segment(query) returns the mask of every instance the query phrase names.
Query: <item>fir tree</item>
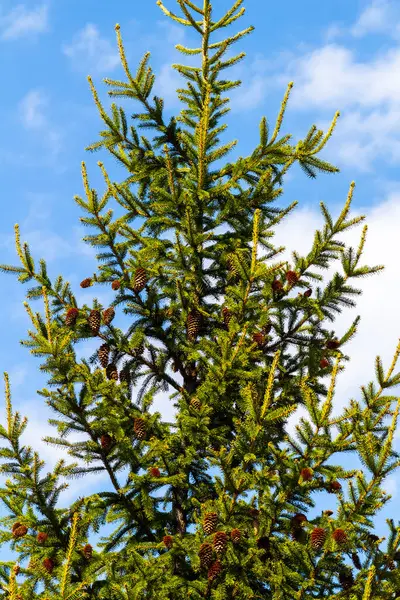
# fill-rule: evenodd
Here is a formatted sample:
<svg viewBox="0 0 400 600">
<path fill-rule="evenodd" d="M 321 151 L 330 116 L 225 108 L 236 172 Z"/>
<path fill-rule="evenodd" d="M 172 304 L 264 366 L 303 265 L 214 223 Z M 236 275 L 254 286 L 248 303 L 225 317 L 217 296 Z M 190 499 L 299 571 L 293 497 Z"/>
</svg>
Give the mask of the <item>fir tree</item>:
<svg viewBox="0 0 400 600">
<path fill-rule="evenodd" d="M 297 162 L 308 176 L 339 171 L 317 156 L 331 137 L 339 113 L 326 133 L 313 126 L 303 140 L 294 145 L 280 131 L 292 83 L 288 87 L 272 134 L 265 118 L 261 119 L 259 144 L 251 154 L 217 168 L 237 142 L 220 143 L 229 101 L 225 94 L 241 83 L 222 79 L 225 70 L 243 59 L 244 53 L 227 58 L 232 45 L 252 32 L 252 26 L 223 38 L 224 30 L 245 13 L 240 0 L 222 17 L 215 17 L 209 0 L 200 7 L 190 0 L 178 0 L 181 17 L 157 1 L 165 15 L 199 34 L 199 48 L 176 47 L 185 55 L 201 57 L 200 67 L 173 65 L 187 83 L 177 92 L 185 107 L 176 118 L 165 119 L 162 99 L 151 94 L 155 79 L 146 53 L 135 75 L 129 70 L 118 24 L 117 39 L 126 81 L 105 80 L 110 96 L 134 99 L 142 107 L 129 124 L 125 112 L 114 103 L 108 116 L 89 77 L 89 81 L 105 130 L 89 150 L 106 149 L 128 171 L 125 181 L 112 183 L 102 162 L 105 190 L 102 196 L 91 188 L 85 163 L 81 170 L 86 198 L 75 197 L 85 216 L 80 220 L 94 231 L 83 239 L 99 250 L 97 271 L 80 283 L 83 288 L 110 285 L 116 298 L 108 308 L 94 298 L 91 305 L 78 306 L 73 290 L 61 276 L 52 282 L 43 259 L 36 265 L 16 226 L 16 246 L 21 266 L 2 266 L 2 271 L 16 273 L 22 283 L 35 282 L 27 293 L 28 300 L 43 299 L 44 315 L 25 304 L 33 326 L 24 345 L 42 359 L 41 370 L 48 375 L 48 387 L 38 392 L 56 413 L 57 435 L 46 441 L 67 449 L 71 456 L 87 465 L 58 463 L 52 473 L 43 474 L 44 462 L 19 439 L 28 422 L 13 410 L 8 375 L 6 381 L 6 425 L 1 427 L 1 472 L 10 475 L 0 494 L 7 513 L 2 520 L 0 543 L 10 542 L 19 560 L 1 564 L 2 599 L 143 599 L 309 599 L 313 598 L 390 599 L 400 590 L 400 526 L 391 519 L 384 551 L 373 531 L 373 517 L 389 498 L 381 489 L 385 479 L 400 463 L 392 445 L 400 404 L 387 390 L 400 382 L 400 373 L 394 374 L 400 344 L 387 375 L 379 358 L 375 359 L 377 382 L 362 388 L 362 400 L 352 401 L 339 417 L 331 417 L 336 378 L 346 361 L 345 346 L 356 332 L 359 317 L 344 334 L 325 328 L 361 291 L 351 286 L 349 280 L 377 272 L 384 267 L 359 266 L 368 228 L 364 229 L 358 249 L 346 248 L 338 236 L 365 218 L 349 218 L 354 182 L 336 223 L 321 202 L 325 223 L 305 258 L 294 252 L 292 264 L 279 260 L 280 249 L 270 243 L 273 231 L 296 206 L 276 207 L 286 172 Z M 60 478 L 81 476 L 105 470 L 115 490 L 82 497 L 67 510 L 56 507 L 65 485 Z M 159 390 L 169 390 L 179 412 L 175 423 L 166 423 L 149 409 Z M 326 463 L 334 454 L 351 452 L 362 458 L 365 473 Z M 329 509 L 313 520 L 307 516 L 320 489 L 333 494 Z M 297 427 L 297 440 L 286 434 L 285 423 L 300 404 L 306 407 L 309 415 Z M 344 274 L 337 273 L 324 289 L 316 285 L 323 278 L 315 271 L 340 258 Z M 88 360 L 77 360 L 76 345 L 89 337 L 98 341 L 98 351 Z M 115 523 L 115 530 L 96 548 L 92 538 L 105 522 Z M 123 313 L 131 322 L 125 332 L 111 321 Z M 68 433 L 86 434 L 85 441 L 70 443 Z M 114 219 L 111 200 L 123 208 L 123 215 Z M 223 476 L 210 477 L 209 466 L 219 466 Z M 152 141 L 140 133 L 145 128 L 155 131 Z M 166 486 L 165 496 L 149 495 Z M 328 388 L 322 380 L 327 374 L 332 378 Z M 249 503 L 248 491 L 256 493 Z"/>
</svg>

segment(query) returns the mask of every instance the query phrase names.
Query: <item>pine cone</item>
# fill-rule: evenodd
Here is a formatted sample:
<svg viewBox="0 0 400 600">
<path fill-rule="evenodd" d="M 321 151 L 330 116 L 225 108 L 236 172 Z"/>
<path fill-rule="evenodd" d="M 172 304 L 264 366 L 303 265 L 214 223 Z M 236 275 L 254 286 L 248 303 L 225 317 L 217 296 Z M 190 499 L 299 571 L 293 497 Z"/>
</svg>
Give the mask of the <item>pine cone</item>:
<svg viewBox="0 0 400 600">
<path fill-rule="evenodd" d="M 310 481 L 313 477 L 313 472 L 311 468 L 310 468 L 307 467 L 302 469 L 300 474 L 303 480 L 306 481 Z"/>
<path fill-rule="evenodd" d="M 118 372 L 116 367 L 115 364 L 108 364 L 106 368 L 106 376 L 108 380 L 113 380 L 118 381 Z"/>
<path fill-rule="evenodd" d="M 141 344 L 134 349 L 134 351 L 133 351 L 136 357 L 140 357 L 143 354 L 144 350 L 144 346 L 142 342 Z"/>
<path fill-rule="evenodd" d="M 323 511 L 323 514 L 327 516 L 331 516 L 333 513 L 333 511 L 331 510 L 327 510 Z"/>
<path fill-rule="evenodd" d="M 171 549 L 173 545 L 173 537 L 169 535 L 165 535 L 163 538 L 163 542 L 167 549 Z"/>
<path fill-rule="evenodd" d="M 119 290 L 121 285 L 120 281 L 118 280 L 114 280 L 111 285 L 112 289 L 115 291 Z"/>
<path fill-rule="evenodd" d="M 156 478 L 160 477 L 160 470 L 156 467 L 151 467 L 149 470 L 151 475 Z"/>
<path fill-rule="evenodd" d="M 208 568 L 211 564 L 213 560 L 213 551 L 212 546 L 208 543 L 205 543 L 201 544 L 200 549 L 198 555 L 200 559 L 200 563 L 202 568 Z"/>
<path fill-rule="evenodd" d="M 311 296 L 312 292 L 312 290 L 311 289 L 307 289 L 304 293 L 304 295 L 303 293 L 304 297 L 309 298 Z"/>
<path fill-rule="evenodd" d="M 91 286 L 92 284 L 92 279 L 90 278 L 86 278 L 80 283 L 80 287 L 83 288 L 87 288 Z"/>
<path fill-rule="evenodd" d="M 215 528 L 218 522 L 218 517 L 217 513 L 211 512 L 207 513 L 206 512 L 203 522 L 203 528 L 204 532 L 208 535 L 214 532 Z"/>
<path fill-rule="evenodd" d="M 355 552 L 351 554 L 352 561 L 355 567 L 359 570 L 361 570 L 362 567 L 360 559 L 358 555 Z"/>
<path fill-rule="evenodd" d="M 20 525 L 20 526 L 14 529 L 13 530 L 13 535 L 15 538 L 19 538 L 23 537 L 27 534 L 28 530 L 28 528 L 24 525 Z"/>
<path fill-rule="evenodd" d="M 282 282 L 276 279 L 272 282 L 271 286 L 273 291 L 276 292 L 281 291 L 283 288 L 283 286 Z"/>
<path fill-rule="evenodd" d="M 71 326 L 75 325 L 79 312 L 78 308 L 72 307 L 67 311 L 65 319 L 65 323 L 67 326 Z"/>
<path fill-rule="evenodd" d="M 292 527 L 298 527 L 302 526 L 303 523 L 307 521 L 307 517 L 303 514 L 301 513 L 297 513 L 292 517 L 291 522 Z"/>
<path fill-rule="evenodd" d="M 294 271 L 293 271 L 290 270 L 285 273 L 285 277 L 289 284 L 293 285 L 296 284 L 299 278 L 299 275 Z"/>
<path fill-rule="evenodd" d="M 232 314 L 230 310 L 227 307 L 223 307 L 222 312 L 224 323 L 227 330 L 229 328 L 229 324 L 232 318 Z"/>
<path fill-rule="evenodd" d="M 328 340 L 326 343 L 326 348 L 331 350 L 335 350 L 336 349 L 340 346 L 340 342 L 336 338 L 332 340 Z"/>
<path fill-rule="evenodd" d="M 214 549 L 217 554 L 221 554 L 225 552 L 226 551 L 227 543 L 227 535 L 224 531 L 219 531 L 214 534 L 214 540 L 213 545 Z"/>
<path fill-rule="evenodd" d="M 37 540 L 40 544 L 45 542 L 48 538 L 48 534 L 44 532 L 39 532 L 37 536 Z"/>
<path fill-rule="evenodd" d="M 99 331 L 101 322 L 101 318 L 100 311 L 95 309 L 92 309 L 90 313 L 88 320 L 89 325 L 93 334 L 93 335 L 97 335 Z"/>
<path fill-rule="evenodd" d="M 105 325 L 109 325 L 111 323 L 115 316 L 115 309 L 112 307 L 110 307 L 103 311 L 103 321 Z"/>
<path fill-rule="evenodd" d="M 12 528 L 11 530 L 13 534 L 15 530 L 22 526 L 23 525 L 19 522 L 17 522 L 13 524 Z"/>
<path fill-rule="evenodd" d="M 91 545 L 90 544 L 86 544 L 83 548 L 82 550 L 84 557 L 88 560 L 90 560 L 92 557 L 93 549 Z"/>
<path fill-rule="evenodd" d="M 193 409 L 197 411 L 200 410 L 201 406 L 202 406 L 200 400 L 196 397 L 195 397 L 190 400 L 190 405 Z"/>
<path fill-rule="evenodd" d="M 98 351 L 98 356 L 100 363 L 103 368 L 107 368 L 109 358 L 110 348 L 108 344 L 105 344 L 101 345 Z"/>
<path fill-rule="evenodd" d="M 347 540 L 347 535 L 343 529 L 336 529 L 332 534 L 333 539 L 339 544 L 344 544 Z"/>
<path fill-rule="evenodd" d="M 329 366 L 329 362 L 326 358 L 322 358 L 320 361 L 320 368 L 324 369 Z"/>
<path fill-rule="evenodd" d="M 213 581 L 218 575 L 221 572 L 222 568 L 221 564 L 219 560 L 216 560 L 211 566 L 208 572 L 208 580 Z"/>
<path fill-rule="evenodd" d="M 108 450 L 110 447 L 112 443 L 112 437 L 108 434 L 106 433 L 102 435 L 100 439 L 101 446 L 104 450 Z"/>
<path fill-rule="evenodd" d="M 133 288 L 136 293 L 140 293 L 145 287 L 147 282 L 147 277 L 145 269 L 142 267 L 138 267 L 135 272 L 133 284 Z"/>
<path fill-rule="evenodd" d="M 137 438 L 141 440 L 145 439 L 146 433 L 145 423 L 143 419 L 139 418 L 135 418 L 134 421 L 134 431 Z"/>
<path fill-rule="evenodd" d="M 20 565 L 16 564 L 15 566 L 14 564 L 13 571 L 16 576 L 20 573 Z"/>
<path fill-rule="evenodd" d="M 121 371 L 119 375 L 120 382 L 123 382 L 130 383 L 130 372 L 128 367 L 124 367 Z"/>
<path fill-rule="evenodd" d="M 354 578 L 351 571 L 341 571 L 338 576 L 339 580 L 340 583 L 344 590 L 347 590 L 351 588 L 354 584 Z"/>
<path fill-rule="evenodd" d="M 187 319 L 187 336 L 190 341 L 194 341 L 196 338 L 200 330 L 201 319 L 201 315 L 198 311 L 194 309 L 189 312 Z"/>
<path fill-rule="evenodd" d="M 328 492 L 330 493 L 334 493 L 341 490 L 342 488 L 341 484 L 337 481 L 335 480 L 331 482 L 330 481 L 328 488 Z"/>
<path fill-rule="evenodd" d="M 55 565 L 54 561 L 50 558 L 45 558 L 42 564 L 43 566 L 49 574 L 51 574 L 55 566 Z"/>
<path fill-rule="evenodd" d="M 253 342 L 258 344 L 258 346 L 262 347 L 265 343 L 265 337 L 261 332 L 257 332 L 253 334 L 252 338 Z"/>
<path fill-rule="evenodd" d="M 325 541 L 327 535 L 325 529 L 318 527 L 312 531 L 311 536 L 311 545 L 314 550 L 321 549 Z"/>
<path fill-rule="evenodd" d="M 232 530 L 230 536 L 231 534 L 231 539 L 233 543 L 237 543 L 240 541 L 241 537 L 241 531 L 238 529 L 236 528 Z"/>
</svg>

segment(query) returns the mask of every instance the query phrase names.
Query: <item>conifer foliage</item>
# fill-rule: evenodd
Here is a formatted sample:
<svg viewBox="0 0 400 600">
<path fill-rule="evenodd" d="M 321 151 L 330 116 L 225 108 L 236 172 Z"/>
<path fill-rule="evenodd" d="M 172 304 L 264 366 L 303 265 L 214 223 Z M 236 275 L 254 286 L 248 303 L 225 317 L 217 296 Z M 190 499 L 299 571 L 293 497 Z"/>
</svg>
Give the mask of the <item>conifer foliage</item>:
<svg viewBox="0 0 400 600">
<path fill-rule="evenodd" d="M 83 240 L 99 249 L 97 269 L 79 284 L 96 292 L 100 284 L 108 284 L 115 298 L 110 307 L 97 301 L 79 306 L 70 284 L 61 277 L 52 282 L 43 259 L 36 265 L 27 243 L 21 245 L 19 227 L 15 228 L 19 267 L 3 265 L 2 271 L 16 273 L 22 283 L 32 282 L 25 305 L 33 326 L 23 344 L 42 360 L 41 370 L 48 375 L 48 386 L 38 393 L 56 413 L 57 434 L 46 441 L 67 450 L 75 463 L 59 462 L 51 473 L 43 474 L 44 462 L 19 440 L 28 422 L 12 409 L 10 384 L 6 373 L 6 424 L 0 427 L 2 472 L 9 477 L 0 492 L 3 510 L 0 544 L 10 543 L 19 561 L 3 562 L 0 569 L 1 598 L 69 600 L 210 599 L 215 600 L 343 598 L 370 600 L 400 597 L 400 527 L 391 519 L 385 544 L 374 535 L 372 519 L 389 498 L 383 491 L 384 478 L 400 465 L 392 444 L 400 405 L 389 389 L 400 382 L 400 373 L 394 374 L 400 346 L 386 375 L 379 356 L 376 360 L 377 387 L 373 382 L 334 419 L 332 413 L 336 378 L 348 359 L 343 351 L 357 329 L 359 317 L 346 332 L 332 331 L 325 326 L 362 291 L 350 286 L 351 280 L 383 269 L 359 265 L 366 237 L 365 225 L 358 250 L 344 247 L 339 235 L 365 218 L 348 216 L 355 183 L 336 222 L 321 201 L 325 224 L 304 258 L 294 251 L 292 264 L 278 259 L 282 250 L 271 243 L 272 232 L 297 204 L 277 208 L 285 174 L 297 162 L 308 177 L 339 170 L 318 157 L 334 130 L 339 113 L 326 133 L 313 126 L 297 145 L 280 132 L 292 84 L 288 87 L 273 132 L 261 118 L 258 144 L 251 154 L 221 165 L 237 142 L 221 142 L 229 101 L 226 94 L 241 84 L 224 78 L 227 69 L 245 57 L 243 52 L 228 58 L 232 46 L 252 32 L 253 27 L 223 35 L 244 13 L 243 0 L 237 0 L 227 13 L 218 17 L 218 2 L 177 0 L 176 11 L 157 0 L 164 15 L 198 35 L 198 48 L 176 47 L 184 55 L 199 60 L 199 66 L 173 65 L 187 84 L 177 92 L 184 107 L 177 117 L 165 118 L 163 100 L 152 94 L 155 78 L 146 53 L 134 75 L 129 69 L 118 24 L 116 32 L 125 81 L 105 80 L 111 97 L 130 99 L 140 106 L 130 121 L 114 102 L 108 115 L 90 78 L 89 83 L 105 129 L 89 151 L 105 149 L 127 170 L 126 180 L 112 182 L 102 162 L 98 162 L 106 187 L 101 197 L 90 185 L 86 165 L 81 164 L 85 198 L 75 198 L 85 215 L 80 220 L 93 231 Z M 93 493 L 62 509 L 57 504 L 67 478 L 105 472 L 114 491 Z M 176 422 L 168 423 L 149 409 L 158 391 L 169 391 L 177 409 Z M 365 470 L 348 471 L 328 460 L 345 452 L 359 454 Z M 300 404 L 309 412 L 297 427 L 296 439 L 286 433 L 285 422 Z M 324 289 L 317 285 L 323 277 L 315 272 L 340 258 L 343 274 L 336 273 Z M 89 337 L 99 345 L 92 359 L 77 360 L 76 345 Z M 319 491 L 331 493 L 329 505 L 317 518 L 310 515 Z M 107 521 L 114 529 L 97 545 L 93 537 Z M 44 314 L 32 310 L 29 300 L 43 300 Z M 79 432 L 84 441 L 68 441 L 69 432 Z M 130 322 L 125 330 L 116 325 L 123 314 Z M 209 466 L 219 467 L 221 476 L 210 477 Z M 121 207 L 122 216 L 114 217 L 112 201 Z M 143 135 L 144 128 L 155 132 L 152 141 Z"/>
</svg>

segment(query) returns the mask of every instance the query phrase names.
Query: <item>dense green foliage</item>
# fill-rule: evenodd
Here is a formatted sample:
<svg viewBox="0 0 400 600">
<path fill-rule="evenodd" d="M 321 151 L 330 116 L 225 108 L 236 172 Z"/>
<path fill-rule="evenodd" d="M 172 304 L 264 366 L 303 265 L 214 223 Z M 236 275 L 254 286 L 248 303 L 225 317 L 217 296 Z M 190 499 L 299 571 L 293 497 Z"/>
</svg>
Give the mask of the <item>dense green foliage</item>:
<svg viewBox="0 0 400 600">
<path fill-rule="evenodd" d="M 36 267 L 27 244 L 21 244 L 18 226 L 15 239 L 21 266 L 1 266 L 4 272 L 17 273 L 21 283 L 34 282 L 26 298 L 44 300 L 44 316 L 25 303 L 33 325 L 24 343 L 42 361 L 40 369 L 48 375 L 48 387 L 38 392 L 55 412 L 56 434 L 48 442 L 67 449 L 75 464 L 60 463 L 46 476 L 39 456 L 19 441 L 27 422 L 12 408 L 10 386 L 6 374 L 7 422 L 1 429 L 1 472 L 10 476 L 0 495 L 7 512 L 0 535 L 0 543 L 10 542 L 21 566 L 3 562 L 0 573 L 3 599 L 64 599 L 116 600 L 209 598 L 215 600 L 345 598 L 370 600 L 394 598 L 399 584 L 400 526 L 392 521 L 384 552 L 373 535 L 373 517 L 389 498 L 382 490 L 384 480 L 400 463 L 391 446 L 400 404 L 387 390 L 400 382 L 400 374 L 393 374 L 400 347 L 387 374 L 376 358 L 378 387 L 371 382 L 339 417 L 331 417 L 336 377 L 348 358 L 342 351 L 356 331 L 359 317 L 343 335 L 327 328 L 344 306 L 355 306 L 354 297 L 362 292 L 350 286 L 350 280 L 382 270 L 359 265 L 366 235 L 365 225 L 358 250 L 345 247 L 338 235 L 365 218 L 349 218 L 354 183 L 336 223 L 321 202 L 325 225 L 316 235 L 307 257 L 293 253 L 293 262 L 279 261 L 281 250 L 270 242 L 275 228 L 296 207 L 277 208 L 285 174 L 297 162 L 309 177 L 339 170 L 317 157 L 331 136 L 339 113 L 326 134 L 313 126 L 303 140 L 294 145 L 280 131 L 292 83 L 290 83 L 272 134 L 264 117 L 260 123 L 260 143 L 250 155 L 217 167 L 237 142 L 220 143 L 229 101 L 225 94 L 241 83 L 222 79 L 225 70 L 244 58 L 244 53 L 228 57 L 232 45 L 251 32 L 252 27 L 218 40 L 218 35 L 245 13 L 240 0 L 221 18 L 214 18 L 210 0 L 199 7 L 189 0 L 178 0 L 181 17 L 157 3 L 167 16 L 199 34 L 199 48 L 176 47 L 184 54 L 201 58 L 200 67 L 174 65 L 187 83 L 177 94 L 185 106 L 176 118 L 165 119 L 162 99 L 151 94 L 155 79 L 147 53 L 133 76 L 127 64 L 119 26 L 115 27 L 126 81 L 105 80 L 111 96 L 135 99 L 142 109 L 129 122 L 123 110 L 113 103 L 108 116 L 89 77 L 92 94 L 106 129 L 89 150 L 105 149 L 128 171 L 125 181 L 112 183 L 102 162 L 98 164 L 106 181 L 103 196 L 90 187 L 86 166 L 81 165 L 86 198 L 75 197 L 85 216 L 80 220 L 93 231 L 83 239 L 98 250 L 96 272 L 81 283 L 82 288 L 111 285 L 116 297 L 110 308 L 97 301 L 79 307 L 70 285 L 61 276 L 51 282 L 43 259 Z M 56 504 L 68 478 L 106 471 L 114 489 L 83 497 L 66 510 Z M 173 424 L 150 410 L 156 393 L 169 391 L 178 411 Z M 306 518 L 321 489 L 336 495 L 336 508 L 311 519 Z M 329 460 L 338 453 L 359 454 L 365 472 L 347 470 Z M 88 360 L 77 360 L 76 345 L 89 338 L 98 339 L 99 351 Z M 298 424 L 296 440 L 286 433 L 285 423 L 301 403 L 309 414 Z M 317 268 L 325 268 L 339 258 L 343 269 L 322 289 Z M 95 550 L 89 542 L 106 522 L 112 530 Z M 123 314 L 130 325 L 125 330 L 115 325 Z M 114 218 L 111 201 L 122 207 L 121 216 Z M 145 128 L 156 133 L 151 141 L 140 133 Z M 219 467 L 220 476 L 210 476 L 209 467 Z M 68 439 L 76 431 L 83 441 Z M 328 373 L 332 379 L 328 388 L 323 381 Z"/>
</svg>

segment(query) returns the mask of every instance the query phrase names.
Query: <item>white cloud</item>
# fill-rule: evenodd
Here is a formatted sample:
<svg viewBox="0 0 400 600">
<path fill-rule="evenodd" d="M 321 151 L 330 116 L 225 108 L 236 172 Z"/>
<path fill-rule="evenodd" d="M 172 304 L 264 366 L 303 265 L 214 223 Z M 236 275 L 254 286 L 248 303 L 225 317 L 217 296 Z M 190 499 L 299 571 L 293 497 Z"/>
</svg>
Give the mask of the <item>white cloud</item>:
<svg viewBox="0 0 400 600">
<path fill-rule="evenodd" d="M 396 19 L 396 4 L 388 0 L 374 0 L 371 4 L 367 6 L 351 29 L 350 32 L 354 37 L 359 38 L 368 34 L 377 33 L 389 33 L 398 30 L 398 18 L 399 14 L 398 10 Z"/>
<path fill-rule="evenodd" d="M 46 114 L 46 110 L 49 104 L 49 98 L 42 90 L 34 89 L 28 92 L 20 102 L 18 108 L 20 120 L 24 127 L 29 130 L 34 131 L 40 134 L 40 138 L 47 148 L 51 156 L 57 156 L 62 148 L 62 135 L 59 129 L 55 128 L 50 122 Z"/>
<path fill-rule="evenodd" d="M 32 9 L 28 9 L 25 4 L 20 4 L 15 7 L 7 14 L 0 17 L 0 28 L 1 32 L 0 36 L 2 40 L 12 40 L 29 35 L 46 32 L 48 29 L 48 6 L 43 4 Z"/>
<path fill-rule="evenodd" d="M 74 38 L 71 44 L 63 46 L 63 51 L 66 56 L 70 58 L 75 68 L 79 70 L 88 70 L 98 73 L 106 73 L 117 67 L 120 63 L 119 53 L 116 44 L 112 44 L 109 40 L 102 38 L 95 24 L 88 23 L 85 28 L 78 33 Z"/>
<path fill-rule="evenodd" d="M 332 154 L 341 159 L 346 166 L 365 172 L 373 170 L 373 163 L 379 159 L 387 160 L 394 165 L 400 161 L 400 147 L 399 143 L 400 125 L 400 47 L 394 47 L 375 57 L 369 62 L 356 59 L 352 51 L 338 44 L 328 44 L 299 57 L 289 60 L 285 70 L 276 75 L 275 82 L 281 88 L 286 87 L 289 80 L 294 80 L 294 86 L 289 101 L 288 110 L 320 110 L 324 116 L 323 123 L 319 123 L 319 127 L 326 131 L 336 110 L 342 113 L 326 151 L 328 161 Z"/>
<path fill-rule="evenodd" d="M 30 90 L 21 101 L 19 105 L 21 120 L 24 126 L 30 129 L 34 129 L 43 128 L 46 124 L 46 117 L 43 109 L 48 105 L 48 99 L 42 91 L 38 90 Z"/>
</svg>

